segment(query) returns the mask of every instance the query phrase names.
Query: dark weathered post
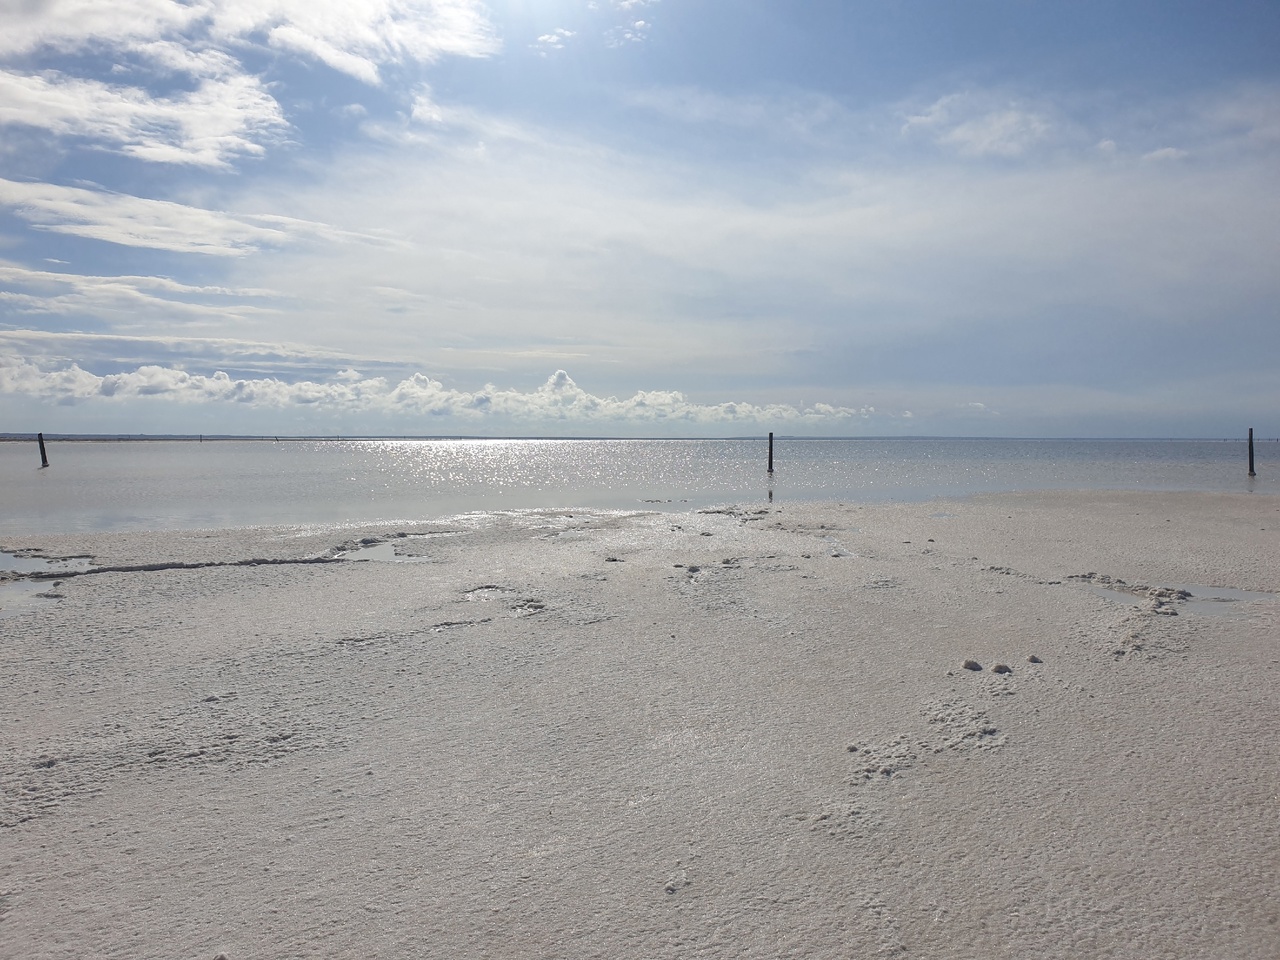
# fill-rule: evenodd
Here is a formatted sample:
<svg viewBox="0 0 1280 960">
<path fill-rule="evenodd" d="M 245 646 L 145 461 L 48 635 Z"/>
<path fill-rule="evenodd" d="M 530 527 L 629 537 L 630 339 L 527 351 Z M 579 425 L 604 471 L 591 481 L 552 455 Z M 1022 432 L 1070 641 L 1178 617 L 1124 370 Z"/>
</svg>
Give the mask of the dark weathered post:
<svg viewBox="0 0 1280 960">
<path fill-rule="evenodd" d="M 773 462 L 774 446 L 774 435 L 771 431 L 768 436 L 768 472 L 773 474 L 774 470 Z"/>
<path fill-rule="evenodd" d="M 37 434 L 38 443 L 42 462 L 42 469 L 48 467 L 49 465 L 45 444 L 42 432 Z"/>
<path fill-rule="evenodd" d="M 1248 477 L 1256 477 L 1255 468 L 1253 434 L 1253 428 L 1251 427 L 1248 432 Z"/>
</svg>

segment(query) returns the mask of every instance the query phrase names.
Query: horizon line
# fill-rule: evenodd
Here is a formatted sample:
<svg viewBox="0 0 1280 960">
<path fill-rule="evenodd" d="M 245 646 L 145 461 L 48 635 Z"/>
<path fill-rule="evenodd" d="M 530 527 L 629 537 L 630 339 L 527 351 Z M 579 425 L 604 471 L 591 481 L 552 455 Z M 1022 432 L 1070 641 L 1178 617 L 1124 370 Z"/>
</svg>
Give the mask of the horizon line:
<svg viewBox="0 0 1280 960">
<path fill-rule="evenodd" d="M 980 435 L 809 435 L 770 433 L 682 437 L 595 435 L 572 436 L 543 434 L 494 436 L 465 434 L 338 434 L 330 435 L 308 434 L 159 434 L 0 432 L 0 443 L 35 442 L 40 435 L 48 442 L 339 442 L 366 441 L 606 441 L 685 441 L 765 440 L 772 435 L 776 440 L 807 441 L 925 441 L 948 440 L 981 441 L 1087 441 L 1110 442 L 1136 441 L 1185 442 L 1248 442 L 1248 433 L 1237 436 L 1002 436 Z M 1278 442 L 1280 437 L 1262 437 L 1254 435 L 1254 442 Z"/>
</svg>

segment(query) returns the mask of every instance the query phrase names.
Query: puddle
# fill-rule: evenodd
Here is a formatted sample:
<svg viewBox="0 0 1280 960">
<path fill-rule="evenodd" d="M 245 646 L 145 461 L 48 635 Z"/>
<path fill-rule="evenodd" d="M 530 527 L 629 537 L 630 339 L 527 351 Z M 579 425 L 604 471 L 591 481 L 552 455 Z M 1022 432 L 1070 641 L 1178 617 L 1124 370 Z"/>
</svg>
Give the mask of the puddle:
<svg viewBox="0 0 1280 960">
<path fill-rule="evenodd" d="M 90 557 L 57 558 L 47 558 L 39 556 L 22 556 L 0 550 L 0 572 L 34 573 L 53 572 L 90 569 Z"/>
<path fill-rule="evenodd" d="M 1277 600 L 1277 594 L 1268 592 L 1248 591 L 1234 588 L 1214 587 L 1192 584 L 1170 584 L 1161 586 L 1168 589 L 1186 591 L 1191 596 L 1177 605 L 1179 609 L 1202 615 L 1217 616 L 1244 616 L 1249 612 L 1248 607 L 1237 606 L 1241 601 Z M 1112 601 L 1137 606 L 1145 600 L 1144 596 L 1091 584 L 1085 584 L 1087 590 L 1096 595 Z"/>
<path fill-rule="evenodd" d="M 55 602 L 56 598 L 40 595 L 55 589 L 53 582 L 24 580 L 0 584 L 0 620 L 11 618 Z"/>
<path fill-rule="evenodd" d="M 0 583 L 0 620 L 7 619 L 55 602 L 57 597 L 42 596 L 51 591 L 56 592 L 56 582 L 47 580 L 32 580 L 24 578 Z M 90 557 L 59 558 L 48 558 L 37 556 L 22 556 L 0 550 L 0 573 L 15 573 L 24 574 L 87 570 L 90 566 Z"/>
<path fill-rule="evenodd" d="M 1140 602 L 1141 598 L 1134 594 L 1123 591 L 1109 589 L 1091 584 L 1084 584 L 1086 590 L 1095 595 L 1116 602 L 1128 604 L 1137 606 Z"/>
<path fill-rule="evenodd" d="M 1183 605 L 1190 611 L 1205 615 L 1228 616 L 1242 616 L 1248 613 L 1248 607 L 1241 607 L 1237 605 L 1239 601 L 1276 600 L 1278 594 L 1266 592 L 1250 591 L 1233 588 L 1192 585 L 1171 585 L 1172 589 L 1186 590 L 1192 595 Z"/>
<path fill-rule="evenodd" d="M 395 553 L 395 542 L 384 542 L 366 545 L 338 554 L 342 560 L 408 563 L 429 562 L 431 558 L 422 556 L 406 556 Z"/>
</svg>

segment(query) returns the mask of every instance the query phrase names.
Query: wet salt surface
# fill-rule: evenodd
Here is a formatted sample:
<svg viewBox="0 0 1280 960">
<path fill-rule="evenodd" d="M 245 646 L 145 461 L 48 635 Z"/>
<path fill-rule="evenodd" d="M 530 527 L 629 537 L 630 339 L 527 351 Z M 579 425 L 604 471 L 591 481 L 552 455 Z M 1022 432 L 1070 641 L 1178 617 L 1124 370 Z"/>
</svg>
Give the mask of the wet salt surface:
<svg viewBox="0 0 1280 960">
<path fill-rule="evenodd" d="M 1235 588 L 1206 586 L 1197 584 L 1167 584 L 1159 588 L 1175 591 L 1184 591 L 1191 595 L 1180 603 L 1179 607 L 1193 613 L 1212 616 L 1243 616 L 1249 611 L 1236 605 L 1240 601 L 1277 600 L 1277 593 L 1250 591 Z M 1134 605 L 1138 604 L 1144 599 L 1146 587 L 1139 593 L 1117 590 L 1091 584 L 1086 587 L 1091 593 L 1112 601 Z"/>
<path fill-rule="evenodd" d="M 56 597 L 44 595 L 54 586 L 50 583 L 38 581 L 18 581 L 9 583 L 0 583 L 0 620 L 7 619 L 56 601 Z"/>
<path fill-rule="evenodd" d="M 0 582 L 0 619 L 7 619 L 55 601 L 58 597 L 48 595 L 57 587 L 57 581 L 23 579 L 7 582 Z M 48 558 L 36 556 L 23 556 L 0 551 L 0 573 L 17 573 L 24 574 L 79 570 L 89 569 L 90 558 L 84 557 L 60 558 Z"/>
<path fill-rule="evenodd" d="M 70 576 L 116 568 L 95 566 L 89 556 L 47 557 L 31 554 L 0 551 L 0 619 L 8 619 L 40 608 L 60 599 L 57 589 L 62 581 L 53 578 L 64 571 Z M 399 552 L 411 542 L 450 536 L 450 533 L 401 534 L 390 540 L 374 537 L 365 538 L 354 548 L 339 552 L 332 558 L 340 561 L 407 563 L 431 562 L 433 557 Z"/>
<path fill-rule="evenodd" d="M 26 556 L 0 551 L 0 572 L 33 573 L 55 572 L 66 570 L 84 570 L 90 568 L 90 557 L 50 558 L 38 556 Z"/>
<path fill-rule="evenodd" d="M 354 549 L 342 552 L 339 556 L 343 560 L 407 563 L 428 562 L 430 557 L 404 555 L 396 552 L 396 545 L 394 541 L 378 542 L 363 545 Z"/>
</svg>

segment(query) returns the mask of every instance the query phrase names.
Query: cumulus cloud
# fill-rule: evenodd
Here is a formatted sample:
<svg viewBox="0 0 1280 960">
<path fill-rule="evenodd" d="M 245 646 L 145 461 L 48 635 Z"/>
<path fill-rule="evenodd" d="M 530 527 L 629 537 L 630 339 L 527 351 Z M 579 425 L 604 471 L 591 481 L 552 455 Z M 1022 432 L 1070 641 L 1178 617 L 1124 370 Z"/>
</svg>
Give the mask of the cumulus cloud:
<svg viewBox="0 0 1280 960">
<path fill-rule="evenodd" d="M 564 28 L 557 28 L 546 34 L 540 35 L 534 43 L 529 46 L 538 51 L 544 58 L 551 51 L 558 51 L 564 48 L 566 40 L 575 36 L 575 32 Z"/>
<path fill-rule="evenodd" d="M 651 24 L 644 20 L 634 20 L 612 29 L 606 33 L 606 45 L 616 47 L 631 43 L 641 43 L 647 39 Z"/>
<path fill-rule="evenodd" d="M 612 0 L 611 7 L 623 16 L 623 22 L 606 31 L 605 36 L 606 46 L 618 47 L 628 44 L 645 42 L 652 27 L 652 21 L 642 16 L 643 11 L 659 2 L 659 0 Z M 592 9 L 598 8 L 593 4 Z"/>
<path fill-rule="evenodd" d="M 559 369 L 535 390 L 524 391 L 487 385 L 476 392 L 456 389 L 419 372 L 397 382 L 383 377 L 362 378 L 354 369 L 343 369 L 326 381 L 235 378 L 220 370 L 211 375 L 193 374 L 181 369 L 150 364 L 125 372 L 96 375 L 74 363 L 44 364 L 17 357 L 0 357 L 0 394 L 17 394 L 61 405 L 154 397 L 181 403 L 237 403 L 267 409 L 316 409 L 331 413 L 444 418 L 461 425 L 483 426 L 486 421 L 535 425 L 548 429 L 598 425 L 645 425 L 674 424 L 692 427 L 772 424 L 838 428 L 876 416 L 874 407 L 846 407 L 820 403 L 805 407 L 738 402 L 698 403 L 677 391 L 640 391 L 626 398 L 595 396 L 577 385 L 565 371 Z"/>
</svg>

